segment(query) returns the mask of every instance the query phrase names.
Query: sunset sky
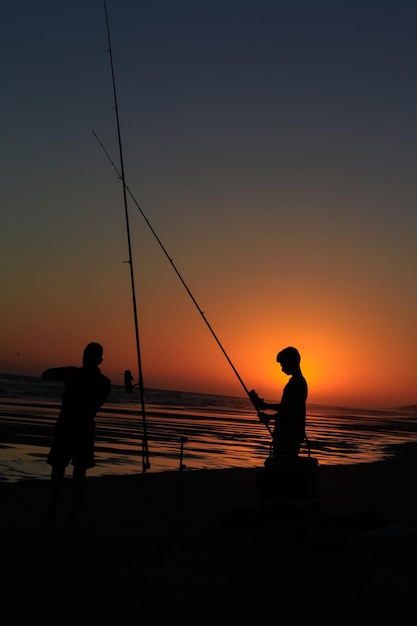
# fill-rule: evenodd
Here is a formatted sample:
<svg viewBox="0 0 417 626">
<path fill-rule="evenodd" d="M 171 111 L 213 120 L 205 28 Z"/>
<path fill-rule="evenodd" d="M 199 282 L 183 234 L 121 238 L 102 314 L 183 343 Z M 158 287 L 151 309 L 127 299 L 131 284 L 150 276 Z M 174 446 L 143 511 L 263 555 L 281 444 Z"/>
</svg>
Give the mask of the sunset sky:
<svg viewBox="0 0 417 626">
<path fill-rule="evenodd" d="M 309 402 L 379 408 L 417 403 L 417 113 L 417 4 L 409 1 L 205 0 L 107 0 L 110 24 L 126 182 L 244 383 L 269 399 L 279 399 L 286 378 L 275 361 L 277 351 L 290 344 L 299 348 L 310 391 Z M 103 1 L 3 0 L 0 27 L 2 74 L 1 251 L 0 372 L 38 376 L 47 367 L 80 363 L 85 343 L 98 340 L 105 348 L 101 370 L 120 385 L 124 369 L 131 369 L 137 383 L 138 370 L 122 183 L 94 135 L 94 131 L 118 168 L 120 160 Z M 245 395 L 240 382 L 136 205 L 128 202 L 144 387 L 236 395 Z"/>
</svg>

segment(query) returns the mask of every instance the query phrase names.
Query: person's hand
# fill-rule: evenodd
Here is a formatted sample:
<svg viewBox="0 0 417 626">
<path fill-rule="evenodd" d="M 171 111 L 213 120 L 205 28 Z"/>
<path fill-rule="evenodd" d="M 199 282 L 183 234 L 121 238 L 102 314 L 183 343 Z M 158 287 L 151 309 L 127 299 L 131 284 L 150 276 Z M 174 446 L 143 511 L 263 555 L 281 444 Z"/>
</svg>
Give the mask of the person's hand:
<svg viewBox="0 0 417 626">
<path fill-rule="evenodd" d="M 252 403 L 257 410 L 264 409 L 265 407 L 265 403 L 263 399 L 259 397 L 256 391 L 252 389 L 249 393 L 249 396 Z"/>
<path fill-rule="evenodd" d="M 264 424 L 268 424 L 270 417 L 268 414 L 261 412 L 259 412 L 258 415 L 260 421 Z"/>
</svg>

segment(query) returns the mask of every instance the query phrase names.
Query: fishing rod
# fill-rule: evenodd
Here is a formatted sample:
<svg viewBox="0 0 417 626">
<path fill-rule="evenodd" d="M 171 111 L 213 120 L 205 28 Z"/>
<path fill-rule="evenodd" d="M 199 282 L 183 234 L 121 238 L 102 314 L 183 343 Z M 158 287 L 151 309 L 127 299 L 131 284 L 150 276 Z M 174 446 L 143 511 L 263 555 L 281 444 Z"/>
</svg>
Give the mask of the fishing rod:
<svg viewBox="0 0 417 626">
<path fill-rule="evenodd" d="M 144 387 L 139 336 L 139 332 L 134 275 L 129 220 L 127 197 L 125 179 L 123 154 L 117 96 L 115 76 L 112 51 L 109 22 L 106 1 L 104 0 L 103 6 L 105 13 L 109 57 L 110 61 L 112 80 L 115 113 L 116 119 L 121 173 L 119 175 L 122 182 L 123 190 L 124 209 L 125 215 L 128 249 L 128 262 L 130 270 L 131 287 L 135 329 L 136 346 L 139 376 L 138 383 L 140 393 L 143 428 L 142 453 L 142 467 L 143 473 L 150 467 L 149 456 L 147 432 L 145 404 L 144 399 Z"/>
<path fill-rule="evenodd" d="M 258 398 L 257 394 L 253 390 L 249 391 L 234 365 L 225 350 L 205 315 L 181 275 L 155 231 L 149 221 L 115 164 L 103 144 L 93 129 L 93 134 L 119 177 L 121 179 L 126 192 L 131 198 L 141 214 L 168 260 L 204 321 L 228 362 L 254 407 L 260 420 L 262 416 L 257 402 Z M 268 424 L 262 422 L 266 427 L 272 437 L 272 432 Z"/>
</svg>

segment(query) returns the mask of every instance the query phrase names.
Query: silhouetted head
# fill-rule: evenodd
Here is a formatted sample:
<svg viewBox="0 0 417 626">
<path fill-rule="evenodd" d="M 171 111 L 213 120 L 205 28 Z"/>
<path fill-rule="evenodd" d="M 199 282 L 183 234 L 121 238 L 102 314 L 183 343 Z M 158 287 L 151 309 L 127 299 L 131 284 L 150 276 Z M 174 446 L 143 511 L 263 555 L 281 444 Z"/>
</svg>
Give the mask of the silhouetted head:
<svg viewBox="0 0 417 626">
<path fill-rule="evenodd" d="M 281 364 L 282 368 L 285 372 L 286 368 L 290 371 L 294 370 L 294 368 L 299 368 L 301 358 L 300 354 L 296 348 L 290 346 L 280 351 L 277 355 L 276 361 Z"/>
<path fill-rule="evenodd" d="M 87 345 L 84 350 L 83 355 L 83 366 L 95 366 L 102 362 L 103 350 L 102 346 L 98 343 L 92 342 Z"/>
</svg>

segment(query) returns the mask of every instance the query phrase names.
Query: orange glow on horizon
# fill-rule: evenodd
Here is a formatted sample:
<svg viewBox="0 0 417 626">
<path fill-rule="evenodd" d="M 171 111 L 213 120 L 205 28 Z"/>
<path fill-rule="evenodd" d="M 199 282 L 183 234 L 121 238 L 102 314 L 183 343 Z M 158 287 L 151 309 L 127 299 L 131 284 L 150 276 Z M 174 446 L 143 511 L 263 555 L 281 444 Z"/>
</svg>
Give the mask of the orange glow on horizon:
<svg viewBox="0 0 417 626">
<path fill-rule="evenodd" d="M 371 353 L 359 360 L 346 343 L 335 352 L 331 336 L 327 347 L 322 336 L 316 341 L 300 336 L 303 340 L 296 344 L 302 356 L 301 367 L 309 387 L 308 403 L 369 408 L 395 407 L 415 403 L 412 372 L 408 377 L 402 377 L 402 386 L 387 386 L 391 372 L 382 360 L 376 364 Z M 145 388 L 157 388 L 245 397 L 245 390 L 219 347 L 196 321 L 188 326 L 192 336 L 186 340 L 179 334 L 171 336 L 169 330 L 148 336 L 142 342 L 142 365 Z M 82 334 L 83 340 L 71 332 L 63 335 L 58 331 L 53 342 L 53 327 L 43 326 L 39 320 L 38 335 L 22 336 L 21 347 L 12 356 L 7 356 L 7 344 L 0 366 L 1 372 L 39 376 L 46 367 L 72 364 L 81 365 L 82 348 L 92 339 L 104 344 L 104 358 L 101 368 L 112 380 L 113 384 L 123 384 L 123 371 L 130 368 L 137 383 L 137 356 L 130 327 L 123 333 L 111 334 L 103 321 L 101 330 L 85 327 Z M 261 336 L 243 342 L 238 334 L 229 342 L 231 347 L 227 353 L 247 389 L 255 389 L 265 399 L 279 401 L 284 386 L 288 380 L 276 360 L 277 351 L 287 345 L 296 345 L 294 341 L 270 341 L 267 328 Z M 385 390 L 380 384 L 385 380 Z M 372 376 L 364 376 L 371 370 Z M 344 358 L 338 358 L 342 351 Z M 198 341 L 202 347 L 197 349 Z"/>
<path fill-rule="evenodd" d="M 414 368 L 414 319 L 411 309 L 404 309 L 396 336 L 389 332 L 393 313 L 387 304 L 388 321 L 375 313 L 375 308 L 365 295 L 362 300 L 346 296 L 343 302 L 317 288 L 318 295 L 310 294 L 309 303 L 319 302 L 320 306 L 306 306 L 304 293 L 291 296 L 289 304 L 284 305 L 282 296 L 269 295 L 271 286 L 263 283 L 263 274 L 248 294 L 246 277 L 239 282 L 231 271 L 229 279 L 226 275 L 226 288 L 219 288 L 214 280 L 201 286 L 196 275 L 195 281 L 209 306 L 205 313 L 221 344 L 247 389 L 256 389 L 262 397 L 278 401 L 288 379 L 276 362 L 277 351 L 292 344 L 301 352 L 301 368 L 308 382 L 310 403 L 376 408 L 415 404 L 417 395 Z M 99 341 L 104 347 L 102 370 L 117 384 L 123 384 L 123 371 L 130 368 L 137 383 L 138 371 L 130 288 L 125 266 L 121 262 L 106 278 L 113 287 L 110 295 L 102 275 L 92 290 L 64 284 L 61 299 L 57 297 L 56 286 L 61 284 L 54 268 L 49 282 L 38 293 L 32 285 L 24 297 L 19 291 L 0 312 L 0 322 L 3 334 L 0 367 L 3 373 L 19 373 L 37 376 L 48 367 L 81 363 L 83 347 L 90 341 Z M 177 280 L 157 256 L 150 257 L 150 267 L 144 285 L 140 284 L 139 319 L 141 359 L 145 387 L 230 395 L 244 397 L 245 391 L 216 341 Z M 25 306 L 25 298 L 30 298 L 31 307 Z"/>
</svg>

